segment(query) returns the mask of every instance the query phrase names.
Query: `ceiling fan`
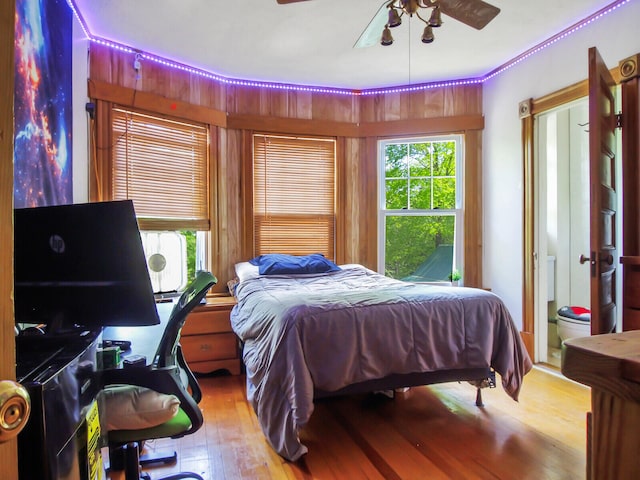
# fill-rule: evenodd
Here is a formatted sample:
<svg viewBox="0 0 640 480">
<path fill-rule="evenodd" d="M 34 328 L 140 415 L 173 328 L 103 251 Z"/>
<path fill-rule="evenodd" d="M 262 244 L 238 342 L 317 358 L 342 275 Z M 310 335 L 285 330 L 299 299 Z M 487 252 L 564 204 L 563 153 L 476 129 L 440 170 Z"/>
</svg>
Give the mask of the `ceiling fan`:
<svg viewBox="0 0 640 480">
<path fill-rule="evenodd" d="M 440 26 L 434 22 L 422 19 L 419 14 L 420 8 L 432 8 L 450 17 L 476 29 L 480 30 L 498 15 L 500 9 L 481 0 L 385 0 L 356 42 L 354 48 L 368 47 L 380 42 L 385 46 L 393 42 L 388 26 L 395 26 L 400 24 L 399 17 L 405 14 L 412 15 L 417 14 L 426 24 L 430 33 L 431 27 Z M 433 35 L 428 35 L 426 28 L 422 38 L 423 43 L 430 43 L 433 39 Z M 288 4 L 309 0 L 277 0 L 277 4 Z M 384 37 L 381 41 L 382 32 L 388 36 L 386 43 Z M 392 17 L 396 19 L 397 23 L 391 25 Z"/>
</svg>

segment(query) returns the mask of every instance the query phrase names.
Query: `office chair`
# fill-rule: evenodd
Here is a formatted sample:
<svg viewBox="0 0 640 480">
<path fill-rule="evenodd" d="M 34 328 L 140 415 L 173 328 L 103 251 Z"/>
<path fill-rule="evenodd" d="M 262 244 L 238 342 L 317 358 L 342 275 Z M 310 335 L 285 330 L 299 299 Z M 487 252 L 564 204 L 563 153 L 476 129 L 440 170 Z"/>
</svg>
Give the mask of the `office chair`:
<svg viewBox="0 0 640 480">
<path fill-rule="evenodd" d="M 190 311 L 199 304 L 211 287 L 217 283 L 217 279 L 209 272 L 200 271 L 182 294 L 172 310 L 152 363 L 148 365 L 107 370 L 103 372 L 104 385 L 133 385 L 150 389 L 163 394 L 174 394 L 180 401 L 178 413 L 168 421 L 154 427 L 131 430 L 112 430 L 108 432 L 110 470 L 125 470 L 125 480 L 150 480 L 149 474 L 141 473 L 142 465 L 161 461 L 167 463 L 176 460 L 176 453 L 160 458 L 145 460 L 140 457 L 141 445 L 147 440 L 162 438 L 178 438 L 195 432 L 203 425 L 203 416 L 198 404 L 202 395 L 196 379 L 186 363 L 179 342 L 181 330 Z M 199 474 L 184 472 L 170 475 L 157 480 L 175 480 L 189 478 L 203 480 Z"/>
</svg>

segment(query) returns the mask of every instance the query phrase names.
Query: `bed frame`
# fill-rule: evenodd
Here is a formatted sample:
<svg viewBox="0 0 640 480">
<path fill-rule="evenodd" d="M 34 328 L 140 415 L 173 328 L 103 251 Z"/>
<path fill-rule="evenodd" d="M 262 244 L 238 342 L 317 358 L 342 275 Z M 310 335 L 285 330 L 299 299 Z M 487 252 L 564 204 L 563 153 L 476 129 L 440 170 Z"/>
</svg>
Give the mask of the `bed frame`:
<svg viewBox="0 0 640 480">
<path fill-rule="evenodd" d="M 476 398 L 476 406 L 483 407 L 481 388 L 495 388 L 495 371 L 490 368 L 476 368 L 474 369 L 462 369 L 412 373 L 408 374 L 393 374 L 380 379 L 376 379 L 352 384 L 335 391 L 314 390 L 314 400 L 336 396 L 357 394 L 388 390 L 393 390 L 401 388 L 443 383 L 466 381 L 477 387 Z"/>
</svg>

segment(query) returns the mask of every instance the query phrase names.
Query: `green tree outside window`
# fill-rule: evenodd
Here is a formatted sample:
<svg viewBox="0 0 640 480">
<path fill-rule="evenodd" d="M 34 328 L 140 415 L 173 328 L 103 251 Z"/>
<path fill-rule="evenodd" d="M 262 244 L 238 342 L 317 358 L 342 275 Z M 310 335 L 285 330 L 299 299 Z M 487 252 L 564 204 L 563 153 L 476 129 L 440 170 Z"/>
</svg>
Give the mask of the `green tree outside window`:
<svg viewBox="0 0 640 480">
<path fill-rule="evenodd" d="M 417 281 L 446 281 L 454 268 L 456 209 L 457 148 L 458 142 L 454 139 L 389 142 L 384 145 L 384 197 L 385 274 L 390 277 Z"/>
</svg>

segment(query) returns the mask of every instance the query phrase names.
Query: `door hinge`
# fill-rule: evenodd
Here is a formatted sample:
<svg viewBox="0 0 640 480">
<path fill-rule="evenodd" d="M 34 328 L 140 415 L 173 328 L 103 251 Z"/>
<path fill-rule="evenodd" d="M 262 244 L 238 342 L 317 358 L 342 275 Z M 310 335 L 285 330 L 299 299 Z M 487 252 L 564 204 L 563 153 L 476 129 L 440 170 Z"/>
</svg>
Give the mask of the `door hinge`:
<svg viewBox="0 0 640 480">
<path fill-rule="evenodd" d="M 623 115 L 622 113 L 618 113 L 615 117 L 616 117 L 616 128 L 622 128 L 623 126 Z"/>
</svg>

